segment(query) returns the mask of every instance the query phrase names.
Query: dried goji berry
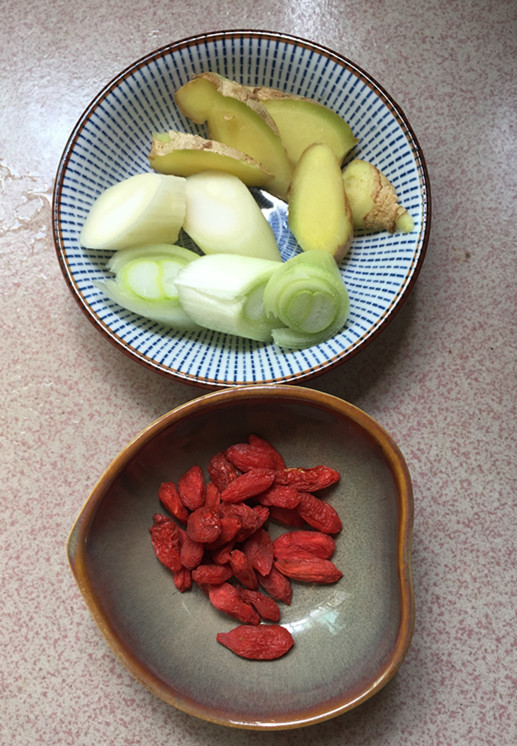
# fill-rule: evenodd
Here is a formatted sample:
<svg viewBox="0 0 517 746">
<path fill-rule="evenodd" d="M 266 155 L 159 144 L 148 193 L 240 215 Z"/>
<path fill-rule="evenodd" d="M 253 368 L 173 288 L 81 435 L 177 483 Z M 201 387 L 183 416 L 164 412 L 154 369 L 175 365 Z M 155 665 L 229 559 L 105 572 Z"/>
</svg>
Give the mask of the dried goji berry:
<svg viewBox="0 0 517 746">
<path fill-rule="evenodd" d="M 182 565 L 180 557 L 181 538 L 179 528 L 173 520 L 157 513 L 153 518 L 153 526 L 149 529 L 153 548 L 156 556 L 163 565 L 173 572 L 181 569 Z"/>
<path fill-rule="evenodd" d="M 256 497 L 261 504 L 268 506 L 274 506 L 289 509 L 293 509 L 297 507 L 300 501 L 301 493 L 297 488 L 287 485 L 273 484 L 272 486 Z"/>
<path fill-rule="evenodd" d="M 238 582 L 242 584 L 246 588 L 254 590 L 258 589 L 258 582 L 256 573 L 245 553 L 238 549 L 234 549 L 229 556 L 230 565 Z"/>
<path fill-rule="evenodd" d="M 177 488 L 181 501 L 188 510 L 193 511 L 204 505 L 205 497 L 205 480 L 203 471 L 199 465 L 194 465 L 180 477 L 177 483 Z"/>
<path fill-rule="evenodd" d="M 258 575 L 259 584 L 277 601 L 281 601 L 287 605 L 291 605 L 292 595 L 292 586 L 287 576 L 283 574 L 274 566 L 267 575 Z"/>
<path fill-rule="evenodd" d="M 276 482 L 279 484 L 289 485 L 305 491 L 312 492 L 326 488 L 340 480 L 340 473 L 330 467 L 322 465 L 318 465 L 313 467 L 307 468 L 293 467 L 295 468 L 287 468 L 282 471 L 278 471 L 276 477 Z"/>
<path fill-rule="evenodd" d="M 286 509 L 275 506 L 269 506 L 270 518 L 285 526 L 293 527 L 302 529 L 307 527 L 307 524 L 300 515 L 296 509 Z"/>
<path fill-rule="evenodd" d="M 181 501 L 175 482 L 163 482 L 158 489 L 158 497 L 163 505 L 169 513 L 180 521 L 185 523 L 188 517 L 188 510 Z"/>
<path fill-rule="evenodd" d="M 211 480 L 219 491 L 223 491 L 239 474 L 239 473 L 232 463 L 228 460 L 223 451 L 220 451 L 213 455 L 210 460 L 208 466 L 208 474 Z"/>
<path fill-rule="evenodd" d="M 280 625 L 270 624 L 264 624 L 253 626 L 243 624 L 227 632 L 221 632 L 216 635 L 217 641 L 240 657 L 255 660 L 271 660 L 279 658 L 288 652 L 294 644 L 294 640 L 288 629 Z"/>
<path fill-rule="evenodd" d="M 264 468 L 276 470 L 277 466 L 276 459 L 265 449 L 248 443 L 238 443 L 229 447 L 225 452 L 227 458 L 240 472 L 246 472 L 253 468 Z"/>
<path fill-rule="evenodd" d="M 233 571 L 230 564 L 223 565 L 219 564 L 201 564 L 192 570 L 192 579 L 199 584 L 207 584 L 214 585 L 223 583 L 228 580 L 233 576 Z"/>
<path fill-rule="evenodd" d="M 276 470 L 281 470 L 285 468 L 285 463 L 283 458 L 279 452 L 269 441 L 262 437 L 255 434 L 250 434 L 248 438 L 249 444 L 259 448 L 268 453 L 273 463 Z"/>
<path fill-rule="evenodd" d="M 258 590 L 253 590 L 245 588 L 239 590 L 243 599 L 252 605 L 263 620 L 278 622 L 281 616 L 280 608 L 275 600 L 270 596 L 263 593 Z"/>
<path fill-rule="evenodd" d="M 194 582 L 209 598 L 214 607 L 238 619 L 243 626 L 217 636 L 219 642 L 243 657 L 254 659 L 274 659 L 284 654 L 295 643 L 289 631 L 279 625 L 280 613 L 278 602 L 291 604 L 293 592 L 291 579 L 319 583 L 333 583 L 343 576 L 331 559 L 336 544 L 331 535 L 340 532 L 342 525 L 336 510 L 327 502 L 313 493 L 339 481 L 340 474 L 329 466 L 287 468 L 283 457 L 269 441 L 251 433 L 246 442 L 237 443 L 215 454 L 209 461 L 207 482 L 200 466 L 193 466 L 176 482 L 163 482 L 157 491 L 160 502 L 175 520 L 186 525 L 183 529 L 168 516 L 156 512 L 150 532 L 156 556 L 172 573 L 175 586 L 181 592 L 188 590 Z M 268 517 L 295 529 L 273 540 L 265 527 Z M 261 619 L 273 624 L 261 624 Z"/>
<path fill-rule="evenodd" d="M 203 544 L 194 540 L 185 531 L 180 551 L 180 557 L 183 567 L 190 569 L 197 567 L 201 562 L 204 556 L 205 548 Z"/>
<path fill-rule="evenodd" d="M 273 482 L 275 478 L 275 471 L 271 469 L 256 468 L 252 468 L 232 481 L 221 493 L 221 501 L 228 503 L 237 503 L 242 502 L 261 493 L 269 487 Z"/>
<path fill-rule="evenodd" d="M 254 506 L 253 508 L 243 501 L 242 503 L 222 503 L 220 507 L 220 513 L 222 517 L 231 516 L 238 519 L 241 524 L 241 528 L 239 532 L 235 537 L 237 541 L 242 541 L 253 533 L 265 523 L 269 515 L 269 509 L 264 506 Z"/>
<path fill-rule="evenodd" d="M 316 557 L 300 557 L 296 558 L 288 558 L 275 560 L 275 568 L 281 573 L 289 578 L 300 581 L 328 584 L 335 583 L 342 577 L 342 573 L 335 565 L 332 561 Z"/>
<path fill-rule="evenodd" d="M 271 570 L 274 561 L 273 542 L 268 531 L 261 527 L 254 532 L 243 544 L 243 549 L 253 568 L 263 575 L 267 575 Z"/>
<path fill-rule="evenodd" d="M 211 543 L 215 541 L 219 538 L 222 529 L 221 518 L 218 512 L 210 508 L 205 507 L 201 507 L 191 512 L 188 518 L 186 526 L 186 531 L 192 540 L 201 543 Z"/>
<path fill-rule="evenodd" d="M 220 491 L 212 481 L 208 481 L 206 485 L 204 506 L 214 509 L 218 508 L 220 504 Z"/>
<path fill-rule="evenodd" d="M 273 542 L 274 555 L 276 559 L 308 555 L 328 559 L 333 555 L 335 548 L 335 541 L 330 535 L 319 531 L 301 530 L 295 530 L 279 535 Z"/>
<path fill-rule="evenodd" d="M 190 589 L 192 585 L 192 579 L 190 570 L 185 567 L 181 567 L 178 571 L 173 572 L 173 581 L 176 587 L 180 592 L 184 592 Z"/>
<path fill-rule="evenodd" d="M 220 547 L 216 549 L 211 550 L 211 558 L 214 564 L 219 564 L 223 565 L 229 563 L 229 557 L 231 552 L 235 546 L 236 542 L 237 541 L 233 540 L 228 542 Z"/>
<path fill-rule="evenodd" d="M 246 624 L 258 625 L 260 622 L 260 617 L 251 604 L 247 602 L 242 598 L 238 589 L 230 583 L 226 582 L 216 585 L 210 585 L 208 588 L 208 595 L 211 603 L 219 610 L 224 612 Z"/>
<path fill-rule="evenodd" d="M 235 516 L 224 514 L 220 516 L 221 530 L 219 537 L 215 542 L 207 543 L 205 548 L 210 551 L 217 549 L 227 544 L 234 539 L 235 539 L 242 526 L 241 521 Z"/>
<path fill-rule="evenodd" d="M 242 521 L 242 526 L 236 538 L 238 542 L 243 542 L 265 524 L 269 516 L 269 508 L 261 505 L 257 505 L 250 509 L 252 510 L 248 517 L 249 521 Z"/>
<path fill-rule="evenodd" d="M 325 533 L 332 534 L 336 534 L 340 532 L 342 528 L 342 523 L 337 512 L 334 507 L 327 502 L 307 492 L 302 493 L 300 502 L 296 509 L 301 517 L 311 526 Z"/>
<path fill-rule="evenodd" d="M 161 523 L 166 523 L 171 522 L 171 518 L 170 517 L 160 513 L 157 513 L 153 514 L 153 525 L 158 525 Z"/>
</svg>

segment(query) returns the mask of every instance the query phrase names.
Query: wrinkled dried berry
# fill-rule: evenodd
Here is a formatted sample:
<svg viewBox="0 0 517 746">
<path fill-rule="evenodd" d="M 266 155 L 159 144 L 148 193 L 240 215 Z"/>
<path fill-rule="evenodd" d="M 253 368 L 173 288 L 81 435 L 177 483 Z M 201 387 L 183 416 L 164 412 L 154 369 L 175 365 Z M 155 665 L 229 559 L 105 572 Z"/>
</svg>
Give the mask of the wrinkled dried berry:
<svg viewBox="0 0 517 746">
<path fill-rule="evenodd" d="M 288 629 L 280 625 L 268 624 L 262 624 L 258 626 L 242 625 L 226 632 L 216 634 L 217 641 L 239 656 L 244 658 L 256 660 L 273 660 L 285 655 L 293 646 L 294 640 Z"/>
<path fill-rule="evenodd" d="M 295 558 L 287 558 L 275 560 L 275 568 L 281 573 L 289 578 L 300 581 L 324 584 L 329 584 L 337 582 L 342 576 L 342 572 L 336 567 L 332 561 L 315 557 L 297 557 Z"/>
</svg>

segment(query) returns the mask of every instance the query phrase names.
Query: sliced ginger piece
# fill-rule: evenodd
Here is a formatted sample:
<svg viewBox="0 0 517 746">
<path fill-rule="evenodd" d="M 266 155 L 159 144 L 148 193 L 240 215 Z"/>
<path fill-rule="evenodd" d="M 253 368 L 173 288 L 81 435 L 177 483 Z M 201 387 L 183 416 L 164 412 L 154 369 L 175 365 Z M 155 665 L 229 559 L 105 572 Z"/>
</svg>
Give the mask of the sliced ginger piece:
<svg viewBox="0 0 517 746">
<path fill-rule="evenodd" d="M 234 96 L 226 96 L 220 93 L 208 77 L 204 75 L 195 77 L 175 92 L 175 100 L 180 110 L 196 123 L 207 123 L 210 138 L 236 149 L 258 161 L 264 169 L 272 174 L 272 178 L 268 181 L 267 190 L 285 201 L 292 175 L 293 167 L 278 135 L 256 110 Z"/>
<path fill-rule="evenodd" d="M 353 238 L 353 224 L 351 211 L 346 197 L 340 165 L 335 155 L 327 145 L 317 143 L 309 146 L 304 152 L 297 163 L 289 192 L 289 207 L 288 220 L 292 232 L 302 250 L 307 251 L 316 249 L 330 253 L 338 262 L 346 255 Z"/>
<path fill-rule="evenodd" d="M 407 233 L 412 231 L 414 227 L 413 218 L 404 207 L 399 204 L 395 188 L 382 172 L 371 163 L 356 158 L 343 169 L 343 178 L 345 189 L 352 213 L 354 228 L 369 233 L 387 231 L 391 233 L 400 232 Z"/>
<path fill-rule="evenodd" d="M 274 119 L 263 102 L 255 92 L 256 90 L 213 72 L 205 72 L 196 76 L 196 78 L 202 78 L 211 83 L 222 96 L 234 98 L 244 103 L 254 110 L 271 128 L 278 136 L 278 130 Z"/>
<path fill-rule="evenodd" d="M 263 87 L 253 89 L 258 98 L 262 101 L 275 122 L 281 139 L 291 161 L 296 164 L 305 149 L 313 143 L 324 143 L 333 151 L 340 164 L 358 142 L 347 122 L 335 112 L 328 107 L 314 100 L 282 92 L 276 89 Z"/>
<path fill-rule="evenodd" d="M 236 149 L 213 140 L 209 140 L 197 135 L 173 131 L 153 135 L 149 159 L 152 169 L 160 173 L 186 177 L 202 171 L 218 171 L 232 174 L 236 176 L 246 185 L 252 187 L 258 187 L 266 185 L 273 175 L 267 171 L 256 160 Z"/>
</svg>

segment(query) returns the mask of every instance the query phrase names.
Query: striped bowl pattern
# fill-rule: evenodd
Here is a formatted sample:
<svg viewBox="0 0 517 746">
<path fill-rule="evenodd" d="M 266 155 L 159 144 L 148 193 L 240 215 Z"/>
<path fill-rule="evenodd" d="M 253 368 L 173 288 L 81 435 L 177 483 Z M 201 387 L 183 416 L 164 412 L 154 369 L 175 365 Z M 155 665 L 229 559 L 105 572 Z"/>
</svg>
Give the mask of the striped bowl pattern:
<svg viewBox="0 0 517 746">
<path fill-rule="evenodd" d="M 53 205 L 53 225 L 57 254 L 65 279 L 84 313 L 108 340 L 138 362 L 158 372 L 207 389 L 231 385 L 297 382 L 311 378 L 340 364 L 366 346 L 388 324 L 407 297 L 417 277 L 424 258 L 430 230 L 430 192 L 425 160 L 405 115 L 384 90 L 369 75 L 341 55 L 316 44 L 288 35 L 263 31 L 223 31 L 183 39 L 159 49 L 132 64 L 109 83 L 88 106 L 75 127 L 64 150 L 57 173 Z M 152 132 L 173 129 L 207 135 L 203 129 L 186 118 L 175 106 L 172 94 L 195 74 L 210 70 L 249 85 L 265 85 L 316 99 L 343 116 L 360 142 L 352 155 L 368 160 L 381 169 L 394 185 L 401 201 L 414 218 L 415 230 L 410 234 L 356 236 L 348 256 L 339 264 L 351 301 L 350 316 L 344 329 L 329 341 L 300 351 L 285 351 L 274 346 L 209 331 L 181 334 L 125 310 L 106 298 L 94 283 L 106 276 L 105 266 L 112 252 L 87 250 L 79 245 L 79 234 L 93 201 L 109 186 L 136 173 L 149 170 L 148 155 Z M 288 227 L 286 204 L 259 190 L 253 190 L 274 231 L 284 260 L 299 250 Z M 194 248 L 184 232 L 177 243 Z"/>
</svg>

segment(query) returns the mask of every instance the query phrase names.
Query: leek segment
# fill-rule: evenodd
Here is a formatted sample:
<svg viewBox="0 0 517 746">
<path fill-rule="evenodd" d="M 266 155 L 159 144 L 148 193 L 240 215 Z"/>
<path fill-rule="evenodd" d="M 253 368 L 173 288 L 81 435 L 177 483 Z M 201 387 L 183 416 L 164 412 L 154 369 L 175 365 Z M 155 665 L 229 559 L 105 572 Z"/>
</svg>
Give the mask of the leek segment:
<svg viewBox="0 0 517 746">
<path fill-rule="evenodd" d="M 266 314 L 263 300 L 264 290 L 269 280 L 282 265 L 275 261 L 253 257 L 220 253 L 200 257 L 195 261 L 188 264 L 178 273 L 175 284 L 178 291 L 180 302 L 187 314 L 200 325 L 211 330 L 247 338 L 257 341 L 270 341 L 273 327 L 279 323 L 274 316 Z"/>
<path fill-rule="evenodd" d="M 82 246 L 92 249 L 110 249 L 117 250 L 152 243 L 167 243 L 174 244 L 178 237 L 184 219 L 186 203 L 185 190 L 185 179 L 177 176 L 154 173 L 141 173 L 119 182 L 108 188 L 97 197 L 90 209 L 80 235 L 79 241 Z"/>
<path fill-rule="evenodd" d="M 144 317 L 172 326 L 180 331 L 192 331 L 199 328 L 180 303 L 178 291 L 175 284 L 177 276 L 181 269 L 198 258 L 198 254 L 182 247 L 173 245 L 152 244 L 146 246 L 124 249 L 115 253 L 108 263 L 107 268 L 116 276 L 95 284 L 111 299 L 124 308 Z"/>
<path fill-rule="evenodd" d="M 330 254 L 317 250 L 310 250 L 295 256 L 285 262 L 271 278 L 264 291 L 264 306 L 271 319 L 278 318 L 282 324 L 272 328 L 272 336 L 275 343 L 282 347 L 301 349 L 326 341 L 343 327 L 349 314 L 349 297 L 336 262 Z"/>
<path fill-rule="evenodd" d="M 212 254 L 222 252 L 256 257 L 281 262 L 281 257 L 274 233 L 250 191 L 240 179 L 229 173 L 206 171 L 186 177 L 186 211 L 183 226 L 184 230 L 205 254 Z"/>
</svg>

